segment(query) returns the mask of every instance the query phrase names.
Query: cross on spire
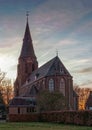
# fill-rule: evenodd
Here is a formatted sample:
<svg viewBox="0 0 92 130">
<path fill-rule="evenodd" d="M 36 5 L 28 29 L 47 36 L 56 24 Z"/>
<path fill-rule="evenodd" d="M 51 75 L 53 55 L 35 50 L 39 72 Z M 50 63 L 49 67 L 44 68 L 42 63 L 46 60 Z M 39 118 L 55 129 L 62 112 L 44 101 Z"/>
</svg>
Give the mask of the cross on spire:
<svg viewBox="0 0 92 130">
<path fill-rule="evenodd" d="M 27 11 L 26 13 L 27 19 L 27 23 L 28 21 L 29 11 Z"/>
</svg>

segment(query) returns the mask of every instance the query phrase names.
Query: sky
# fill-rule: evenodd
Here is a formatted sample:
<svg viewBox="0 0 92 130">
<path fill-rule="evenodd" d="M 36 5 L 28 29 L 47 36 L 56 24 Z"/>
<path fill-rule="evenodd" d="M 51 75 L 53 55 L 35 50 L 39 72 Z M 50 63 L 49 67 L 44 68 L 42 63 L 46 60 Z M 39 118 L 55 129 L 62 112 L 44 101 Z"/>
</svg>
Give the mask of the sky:
<svg viewBox="0 0 92 130">
<path fill-rule="evenodd" d="M 40 66 L 56 56 L 56 50 L 58 50 L 58 55 L 61 60 L 70 73 L 73 77 L 73 83 L 78 85 L 81 87 L 88 87 L 92 88 L 92 0 L 0 0 L 0 67 L 1 71 L 7 72 L 6 73 L 6 77 L 10 78 L 10 79 L 14 80 L 16 79 L 17 69 L 18 59 L 22 45 L 26 24 L 26 11 L 29 11 L 29 22 L 30 30 L 33 42 L 33 44 L 36 56 Z"/>
</svg>

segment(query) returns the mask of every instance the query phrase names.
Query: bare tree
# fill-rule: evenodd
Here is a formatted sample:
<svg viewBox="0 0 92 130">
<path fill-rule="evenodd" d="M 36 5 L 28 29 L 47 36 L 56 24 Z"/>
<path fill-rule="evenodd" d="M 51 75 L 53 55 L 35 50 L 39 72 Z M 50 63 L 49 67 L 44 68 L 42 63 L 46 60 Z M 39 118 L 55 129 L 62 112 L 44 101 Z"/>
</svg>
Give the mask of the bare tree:
<svg viewBox="0 0 92 130">
<path fill-rule="evenodd" d="M 1 91 L 5 104 L 8 105 L 10 100 L 13 98 L 13 87 L 10 79 L 6 79 L 6 77 L 2 82 L 1 87 Z"/>
<path fill-rule="evenodd" d="M 1 71 L 1 68 L 0 71 L 0 85 L 1 83 L 5 77 L 6 73 Z"/>
<path fill-rule="evenodd" d="M 2 96 L 3 100 L 7 106 L 8 104 L 10 99 L 12 99 L 13 95 L 13 87 L 10 79 L 5 78 L 6 73 L 1 71 L 0 69 L 0 92 Z"/>
<path fill-rule="evenodd" d="M 3 100 L 2 91 L 3 91 L 2 84 L 3 81 L 5 77 L 5 72 L 2 72 L 0 68 L 0 100 Z"/>
<path fill-rule="evenodd" d="M 85 104 L 89 95 L 91 89 L 89 88 L 81 88 L 77 85 L 75 83 L 74 88 L 75 92 L 78 94 L 79 98 L 79 110 L 84 110 L 85 108 Z"/>
</svg>

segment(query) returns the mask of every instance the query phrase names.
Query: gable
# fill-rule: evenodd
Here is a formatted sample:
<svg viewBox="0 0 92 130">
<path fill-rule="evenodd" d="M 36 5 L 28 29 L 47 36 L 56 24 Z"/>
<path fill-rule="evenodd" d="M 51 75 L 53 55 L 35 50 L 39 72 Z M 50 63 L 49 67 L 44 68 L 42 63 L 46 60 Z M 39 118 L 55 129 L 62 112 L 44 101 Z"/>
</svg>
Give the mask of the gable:
<svg viewBox="0 0 92 130">
<path fill-rule="evenodd" d="M 47 76 L 56 75 L 54 74 L 61 75 L 66 75 L 71 76 L 67 69 L 65 67 L 58 57 L 56 57 L 54 61 L 47 74 Z"/>
</svg>

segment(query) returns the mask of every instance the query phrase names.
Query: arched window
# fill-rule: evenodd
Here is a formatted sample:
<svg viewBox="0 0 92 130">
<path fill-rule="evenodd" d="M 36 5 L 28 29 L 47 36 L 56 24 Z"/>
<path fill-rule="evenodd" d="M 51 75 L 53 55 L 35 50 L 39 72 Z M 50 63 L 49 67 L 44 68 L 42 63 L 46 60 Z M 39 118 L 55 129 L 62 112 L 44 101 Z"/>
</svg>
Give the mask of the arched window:
<svg viewBox="0 0 92 130">
<path fill-rule="evenodd" d="M 52 92 L 54 91 L 54 81 L 55 80 L 51 79 L 49 81 L 49 91 Z"/>
<path fill-rule="evenodd" d="M 60 93 L 61 91 L 64 96 L 65 96 L 65 80 L 62 78 L 61 77 L 60 84 Z"/>
</svg>

